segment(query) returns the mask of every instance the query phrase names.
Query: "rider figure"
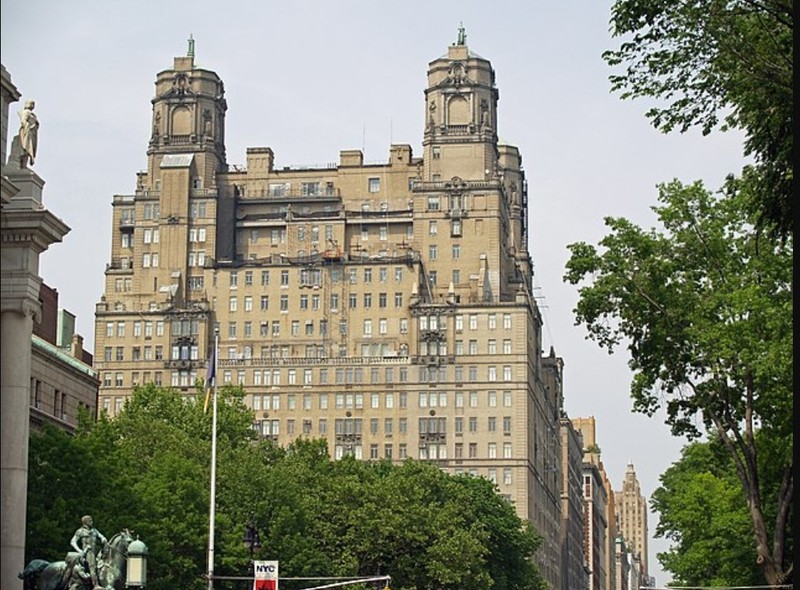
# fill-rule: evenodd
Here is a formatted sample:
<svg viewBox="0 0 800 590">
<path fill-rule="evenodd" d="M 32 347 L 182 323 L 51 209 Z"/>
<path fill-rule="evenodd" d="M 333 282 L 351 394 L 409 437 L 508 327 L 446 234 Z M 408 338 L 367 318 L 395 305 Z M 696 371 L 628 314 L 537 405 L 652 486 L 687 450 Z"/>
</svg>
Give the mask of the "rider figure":
<svg viewBox="0 0 800 590">
<path fill-rule="evenodd" d="M 97 555 L 101 547 L 101 542 L 104 546 L 108 541 L 102 533 L 93 527 L 93 521 L 91 516 L 88 515 L 81 518 L 82 526 L 77 529 L 70 543 L 73 548 L 81 554 L 81 557 L 87 561 L 92 582 L 95 588 L 98 586 L 97 564 Z"/>
</svg>

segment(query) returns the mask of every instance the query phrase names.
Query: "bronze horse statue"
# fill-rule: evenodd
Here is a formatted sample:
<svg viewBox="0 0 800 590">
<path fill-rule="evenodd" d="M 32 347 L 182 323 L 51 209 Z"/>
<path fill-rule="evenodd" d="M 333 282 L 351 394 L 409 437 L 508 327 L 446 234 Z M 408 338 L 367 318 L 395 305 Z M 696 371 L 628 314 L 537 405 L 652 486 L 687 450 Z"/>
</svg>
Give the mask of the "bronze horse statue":
<svg viewBox="0 0 800 590">
<path fill-rule="evenodd" d="M 79 553 L 69 552 L 63 561 L 50 562 L 40 559 L 32 559 L 18 577 L 23 581 L 25 590 L 35 588 L 42 590 L 92 590 L 92 582 L 88 570 Z M 134 539 L 127 528 L 112 537 L 105 546 L 97 561 L 98 587 L 104 590 L 124 590 L 125 584 L 128 547 Z"/>
</svg>

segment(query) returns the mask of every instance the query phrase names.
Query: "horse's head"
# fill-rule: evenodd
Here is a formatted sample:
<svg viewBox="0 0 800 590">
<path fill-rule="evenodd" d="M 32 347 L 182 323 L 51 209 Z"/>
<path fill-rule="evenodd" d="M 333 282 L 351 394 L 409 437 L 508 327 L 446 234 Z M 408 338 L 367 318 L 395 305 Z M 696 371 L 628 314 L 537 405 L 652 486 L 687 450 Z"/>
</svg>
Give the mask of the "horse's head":
<svg viewBox="0 0 800 590">
<path fill-rule="evenodd" d="M 115 555 L 123 558 L 127 558 L 127 551 L 130 544 L 134 539 L 131 532 L 126 528 L 113 536 L 108 542 L 107 551 L 109 558 L 113 559 Z"/>
<path fill-rule="evenodd" d="M 123 581 L 125 576 L 128 548 L 134 539 L 131 532 L 127 529 L 124 529 L 113 536 L 108 542 L 98 568 L 98 574 L 103 587 L 108 588 L 122 588 Z"/>
</svg>

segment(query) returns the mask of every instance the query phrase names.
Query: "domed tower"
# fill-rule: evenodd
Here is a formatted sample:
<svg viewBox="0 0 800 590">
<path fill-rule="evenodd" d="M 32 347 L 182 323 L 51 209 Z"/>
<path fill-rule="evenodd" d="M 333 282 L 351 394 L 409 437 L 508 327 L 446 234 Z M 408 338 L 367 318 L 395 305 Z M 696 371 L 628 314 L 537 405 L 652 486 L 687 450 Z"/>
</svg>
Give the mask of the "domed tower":
<svg viewBox="0 0 800 590">
<path fill-rule="evenodd" d="M 215 72 L 195 66 L 194 41 L 190 36 L 187 56 L 174 58 L 174 67 L 157 73 L 155 96 L 152 100 L 152 131 L 147 153 L 150 188 L 156 189 L 160 179 L 159 169 L 165 156 L 177 154 L 193 154 L 196 176 L 193 180 L 193 188 L 211 187 L 216 185 L 215 174 L 227 170 L 225 150 L 225 113 L 227 109 L 222 81 Z"/>
<path fill-rule="evenodd" d="M 495 74 L 490 62 L 468 49 L 463 25 L 459 30 L 457 41 L 448 47 L 448 53 L 429 63 L 423 143 L 423 168 L 420 180 L 414 184 L 415 202 L 415 234 L 422 237 L 413 245 L 423 253 L 449 250 L 453 239 L 463 244 L 463 259 L 472 261 L 472 266 L 464 265 L 466 273 L 449 274 L 441 262 L 429 257 L 420 295 L 434 301 L 446 298 L 457 301 L 511 301 L 529 298 L 532 284 L 532 264 L 527 249 L 527 188 L 519 150 L 513 146 L 499 144 L 497 131 L 499 90 L 495 87 Z M 434 230 L 439 224 L 450 229 L 446 234 Z"/>
<path fill-rule="evenodd" d="M 495 85 L 495 75 L 490 62 L 470 50 L 466 44 L 466 36 L 463 26 L 459 30 L 457 42 L 448 47 L 448 53 L 430 63 L 428 71 L 428 87 L 425 91 L 426 101 L 426 122 L 423 142 L 425 167 L 425 180 L 448 180 L 455 176 L 469 180 L 485 180 L 495 174 L 497 158 L 497 104 L 499 92 Z"/>
</svg>

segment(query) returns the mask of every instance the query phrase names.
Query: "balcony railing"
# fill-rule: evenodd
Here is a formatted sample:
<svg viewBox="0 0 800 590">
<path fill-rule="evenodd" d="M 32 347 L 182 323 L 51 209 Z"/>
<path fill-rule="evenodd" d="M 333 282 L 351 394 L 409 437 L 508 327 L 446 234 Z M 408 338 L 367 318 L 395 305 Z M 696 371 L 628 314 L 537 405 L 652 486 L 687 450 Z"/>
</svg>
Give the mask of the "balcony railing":
<svg viewBox="0 0 800 590">
<path fill-rule="evenodd" d="M 334 357 L 312 358 L 267 358 L 231 359 L 220 359 L 217 364 L 221 367 L 268 367 L 287 366 L 344 365 L 406 365 L 410 362 L 408 356 L 363 356 L 359 357 Z"/>
</svg>

